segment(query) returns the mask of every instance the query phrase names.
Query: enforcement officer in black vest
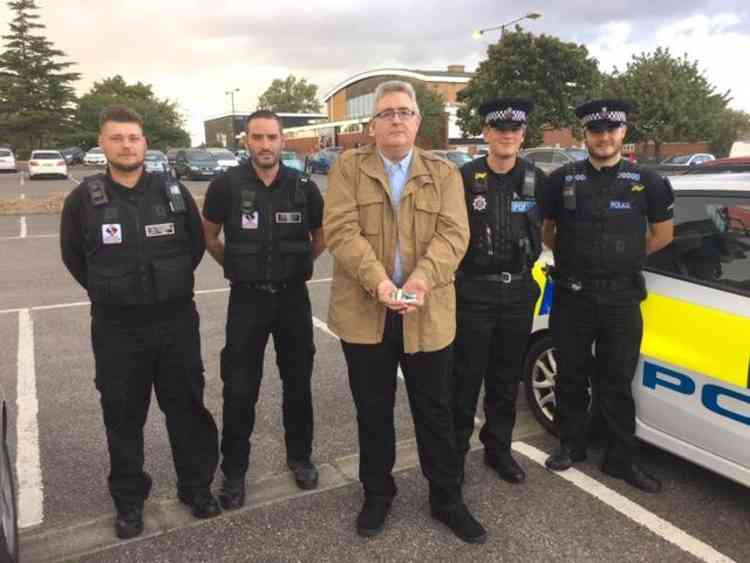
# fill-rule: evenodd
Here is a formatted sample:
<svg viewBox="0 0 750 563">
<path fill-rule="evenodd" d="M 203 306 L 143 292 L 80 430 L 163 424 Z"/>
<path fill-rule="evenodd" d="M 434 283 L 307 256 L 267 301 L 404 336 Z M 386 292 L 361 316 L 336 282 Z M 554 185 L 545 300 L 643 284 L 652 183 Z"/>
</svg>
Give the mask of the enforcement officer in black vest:
<svg viewBox="0 0 750 563">
<path fill-rule="evenodd" d="M 463 165 L 462 172 L 471 232 L 469 248 L 456 274 L 457 304 L 457 332 L 454 350 L 454 416 L 457 447 L 462 457 L 462 469 L 474 428 L 476 407 L 482 382 L 485 386 L 484 408 L 486 420 L 480 432 L 480 439 L 484 445 L 484 460 L 502 479 L 518 484 L 525 480 L 525 473 L 511 455 L 511 438 L 516 416 L 516 404 L 523 355 L 530 333 L 534 307 L 540 291 L 531 274 L 531 268 L 541 252 L 541 222 L 537 207 L 537 199 L 544 177 L 542 171 L 518 156 L 532 102 L 516 98 L 500 98 L 487 103 L 478 109 L 484 123 L 483 136 L 489 147 L 489 155 Z"/>
<path fill-rule="evenodd" d="M 136 536 L 143 530 L 142 509 L 151 487 L 151 477 L 144 472 L 143 429 L 149 408 L 152 386 L 165 417 L 178 480 L 178 497 L 199 519 L 215 516 L 221 512 L 209 489 L 218 463 L 218 436 L 214 419 L 203 403 L 204 376 L 200 348 L 199 317 L 193 300 L 194 272 L 203 255 L 205 247 L 199 212 L 188 190 L 163 175 L 146 173 L 143 168 L 146 145 L 141 117 L 122 105 L 106 108 L 100 119 L 99 143 L 108 159 L 107 173 L 87 177 L 65 200 L 60 229 L 62 259 L 74 278 L 87 290 L 91 303 L 91 334 L 96 369 L 95 382 L 100 394 L 110 459 L 109 488 L 117 510 L 116 533 L 121 539 Z"/>
<path fill-rule="evenodd" d="M 223 267 L 225 276 L 231 283 L 226 330 L 226 344 L 221 354 L 221 374 L 224 384 L 223 396 L 222 467 L 224 477 L 219 499 L 225 509 L 236 509 L 243 505 L 245 497 L 245 475 L 248 469 L 251 435 L 255 420 L 255 409 L 261 381 L 264 353 L 270 333 L 273 337 L 283 389 L 282 404 L 288 465 L 301 489 L 311 489 L 317 487 L 318 473 L 311 461 L 313 430 L 313 413 L 311 397 L 311 380 L 314 351 L 311 307 L 306 282 L 312 275 L 314 261 L 324 250 L 322 227 L 323 201 L 318 187 L 306 176 L 280 162 L 284 138 L 279 116 L 267 110 L 259 110 L 249 116 L 246 125 L 246 147 L 250 156 L 249 162 L 234 168 L 212 182 L 207 191 L 203 211 L 207 250 Z M 224 226 L 226 244 L 218 238 Z"/>
<path fill-rule="evenodd" d="M 547 468 L 563 471 L 586 457 L 587 379 L 590 374 L 598 385 L 600 409 L 608 431 L 607 448 L 601 469 L 606 474 L 619 478 L 646 492 L 659 492 L 660 482 L 645 472 L 635 460 L 635 410 L 631 386 L 639 356 L 643 325 L 639 302 L 646 297 L 645 282 L 641 271 L 647 256 L 669 244 L 673 237 L 672 192 L 668 181 L 620 157 L 630 105 L 622 100 L 597 100 L 582 105 L 575 110 L 584 127 L 584 138 L 589 154 L 588 159 L 564 167 L 551 174 L 542 200 L 544 243 L 554 250 L 556 291 L 550 321 L 557 354 L 556 417 L 561 436 L 561 448 L 546 461 Z M 592 350 L 595 344 L 595 371 L 591 374 L 587 369 Z"/>
</svg>

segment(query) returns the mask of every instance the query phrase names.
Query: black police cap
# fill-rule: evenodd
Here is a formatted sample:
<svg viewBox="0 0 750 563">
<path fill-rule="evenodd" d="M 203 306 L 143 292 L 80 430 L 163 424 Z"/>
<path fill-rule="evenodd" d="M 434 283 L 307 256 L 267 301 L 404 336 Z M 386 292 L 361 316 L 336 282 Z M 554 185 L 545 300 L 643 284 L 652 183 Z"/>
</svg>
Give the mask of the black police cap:
<svg viewBox="0 0 750 563">
<path fill-rule="evenodd" d="M 596 128 L 611 127 L 618 127 L 623 124 L 627 123 L 627 115 L 632 109 L 631 104 L 625 100 L 611 99 L 603 99 L 586 102 L 575 109 L 576 116 L 580 118 L 584 127 Z"/>
<path fill-rule="evenodd" d="M 533 102 L 520 98 L 499 98 L 488 102 L 480 106 L 478 110 L 479 114 L 483 117 L 483 124 L 490 126 L 503 123 L 523 125 L 528 122 L 528 115 L 531 111 L 533 107 Z"/>
</svg>

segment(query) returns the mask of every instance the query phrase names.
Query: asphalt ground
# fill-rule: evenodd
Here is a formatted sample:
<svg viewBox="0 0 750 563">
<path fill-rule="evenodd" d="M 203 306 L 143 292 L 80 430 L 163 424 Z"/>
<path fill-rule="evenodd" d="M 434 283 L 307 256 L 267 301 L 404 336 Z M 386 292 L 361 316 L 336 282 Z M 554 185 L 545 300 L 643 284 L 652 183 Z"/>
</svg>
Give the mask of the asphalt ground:
<svg viewBox="0 0 750 563">
<path fill-rule="evenodd" d="M 17 392 L 22 370 L 25 333 L 18 328 L 31 326 L 39 465 L 41 480 L 41 522 L 21 529 L 22 561 L 399 561 L 472 559 L 478 561 L 750 561 L 750 490 L 650 446 L 641 452 L 648 467 L 665 482 L 662 495 L 647 495 L 598 472 L 599 450 L 575 470 L 556 476 L 538 463 L 555 448 L 555 440 L 541 431 L 522 402 L 516 432 L 517 457 L 530 475 L 527 484 L 515 487 L 498 479 L 482 462 L 481 450 L 470 454 L 464 491 L 467 503 L 490 532 L 485 546 L 466 546 L 429 516 L 426 484 L 418 469 L 412 424 L 403 387 L 399 386 L 396 414 L 399 453 L 397 481 L 400 491 L 383 535 L 368 540 L 357 537 L 353 524 L 362 499 L 357 477 L 358 452 L 355 417 L 339 342 L 324 330 L 332 262 L 327 252 L 318 260 L 310 291 L 314 316 L 321 321 L 314 335 L 317 349 L 313 382 L 316 433 L 313 458 L 321 470 L 321 487 L 310 493 L 297 490 L 285 466 L 279 383 L 272 344 L 268 346 L 251 458 L 247 507 L 210 521 L 195 521 L 176 500 L 175 480 L 165 427 L 154 399 L 145 431 L 146 465 L 155 482 L 146 510 L 146 530 L 141 538 L 119 543 L 112 531 L 113 510 L 106 486 L 108 463 L 98 395 L 94 387 L 87 298 L 60 263 L 57 236 L 58 215 L 25 216 L 26 237 L 19 239 L 21 216 L 0 216 L 0 337 L 5 344 L 0 358 L 0 379 L 9 409 L 9 447 L 20 486 L 34 489 L 33 473 L 24 462 L 35 445 L 28 442 L 28 428 L 18 428 L 19 415 L 28 414 L 28 396 Z M 197 271 L 197 305 L 200 313 L 207 405 L 219 423 L 222 403 L 217 357 L 222 346 L 228 289 L 218 266 L 207 255 Z M 19 176 L 1 175 L 0 192 L 11 190 Z"/>
</svg>

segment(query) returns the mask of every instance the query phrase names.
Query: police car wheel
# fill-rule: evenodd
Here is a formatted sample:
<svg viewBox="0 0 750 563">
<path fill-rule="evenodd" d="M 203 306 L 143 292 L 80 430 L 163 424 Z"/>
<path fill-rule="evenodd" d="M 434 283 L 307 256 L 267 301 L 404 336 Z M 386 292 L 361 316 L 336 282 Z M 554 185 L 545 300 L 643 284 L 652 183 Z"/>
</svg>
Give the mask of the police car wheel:
<svg viewBox="0 0 750 563">
<path fill-rule="evenodd" d="M 2 435 L 0 443 L 0 560 L 15 563 L 18 559 L 18 538 L 17 511 L 12 471 L 6 442 L 7 430 L 7 416 L 4 401 L 2 407 Z"/>
<path fill-rule="evenodd" d="M 559 431 L 555 422 L 556 402 L 554 383 L 557 372 L 557 365 L 551 335 L 545 334 L 531 344 L 527 352 L 523 366 L 522 376 L 527 403 L 533 415 L 543 428 L 554 435 L 559 435 Z M 586 426 L 592 431 L 598 424 L 598 394 L 596 386 L 591 384 L 591 379 L 589 379 L 588 393 L 589 399 L 589 413 Z M 593 355 L 590 362 L 593 368 Z"/>
</svg>

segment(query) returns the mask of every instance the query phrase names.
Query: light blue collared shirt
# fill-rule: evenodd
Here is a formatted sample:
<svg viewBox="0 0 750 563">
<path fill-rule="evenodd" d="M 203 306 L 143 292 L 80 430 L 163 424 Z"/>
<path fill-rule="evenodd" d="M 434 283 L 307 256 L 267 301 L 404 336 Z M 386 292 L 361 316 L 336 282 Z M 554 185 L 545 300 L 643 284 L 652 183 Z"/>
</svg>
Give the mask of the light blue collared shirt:
<svg viewBox="0 0 750 563">
<path fill-rule="evenodd" d="M 397 223 L 398 223 L 401 196 L 408 179 L 413 153 L 413 148 L 403 159 L 397 162 L 392 162 L 380 153 L 388 177 L 391 199 L 392 204 Z M 399 287 L 405 282 L 400 249 L 400 241 L 397 239 L 396 246 L 393 280 L 394 284 Z"/>
</svg>

